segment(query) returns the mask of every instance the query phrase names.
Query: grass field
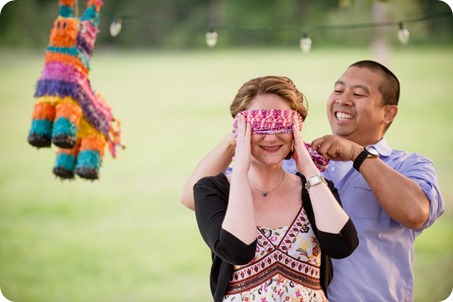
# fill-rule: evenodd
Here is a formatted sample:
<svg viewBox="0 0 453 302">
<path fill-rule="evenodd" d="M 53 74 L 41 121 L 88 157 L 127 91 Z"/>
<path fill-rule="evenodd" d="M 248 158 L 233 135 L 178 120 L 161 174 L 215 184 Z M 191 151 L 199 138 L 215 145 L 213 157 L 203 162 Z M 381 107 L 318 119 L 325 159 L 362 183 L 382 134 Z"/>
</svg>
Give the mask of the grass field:
<svg viewBox="0 0 453 302">
<path fill-rule="evenodd" d="M 70 182 L 57 180 L 51 172 L 55 155 L 55 148 L 38 151 L 26 142 L 32 112 L 34 87 L 43 65 L 43 54 L 0 49 L 0 201 L 0 288 L 4 295 L 13 302 L 158 301 L 210 301 L 209 280 L 210 254 L 198 232 L 193 214 L 179 203 L 179 196 L 185 181 L 198 160 L 231 129 L 232 118 L 227 114 L 229 105 L 240 84 L 253 77 L 269 74 L 290 76 L 309 99 L 310 110 L 303 134 L 307 142 L 330 131 L 325 115 L 325 102 L 337 78 L 350 63 L 373 56 L 368 49 L 321 50 L 305 55 L 296 50 L 255 50 L 187 52 L 96 50 L 91 63 L 91 82 L 95 90 L 101 93 L 110 104 L 123 126 L 123 139 L 128 148 L 114 161 L 107 152 L 99 180 L 92 182 L 80 179 Z M 453 133 L 453 94 L 452 90 L 453 66 L 452 48 L 432 48 L 418 49 L 410 47 L 393 50 L 387 63 L 399 77 L 402 84 L 400 111 L 386 138 L 394 148 L 423 153 L 435 162 L 446 205 L 446 213 L 417 239 L 415 258 L 415 301 L 443 301 L 453 289 L 453 186 Z"/>
</svg>

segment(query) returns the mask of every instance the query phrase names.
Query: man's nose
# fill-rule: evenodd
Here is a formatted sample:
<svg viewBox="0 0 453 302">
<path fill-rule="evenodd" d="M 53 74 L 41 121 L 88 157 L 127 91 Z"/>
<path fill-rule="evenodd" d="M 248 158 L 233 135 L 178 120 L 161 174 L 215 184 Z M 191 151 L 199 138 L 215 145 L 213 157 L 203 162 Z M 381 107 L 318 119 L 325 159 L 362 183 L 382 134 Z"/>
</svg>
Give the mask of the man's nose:
<svg viewBox="0 0 453 302">
<path fill-rule="evenodd" d="M 343 105 L 351 105 L 353 101 L 352 100 L 352 94 L 350 93 L 343 93 L 343 94 L 335 96 L 335 100 L 334 98 L 335 103 Z"/>
</svg>

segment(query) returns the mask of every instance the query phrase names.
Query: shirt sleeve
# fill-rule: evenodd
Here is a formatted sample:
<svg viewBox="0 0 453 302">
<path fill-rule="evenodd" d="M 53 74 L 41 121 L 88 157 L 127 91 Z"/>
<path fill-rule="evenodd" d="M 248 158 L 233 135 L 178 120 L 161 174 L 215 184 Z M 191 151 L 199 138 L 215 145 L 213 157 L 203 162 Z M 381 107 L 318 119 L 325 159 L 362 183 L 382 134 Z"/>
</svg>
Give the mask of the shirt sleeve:
<svg viewBox="0 0 453 302">
<path fill-rule="evenodd" d="M 218 176 L 208 177 L 202 179 L 194 185 L 195 212 L 198 226 L 202 237 L 213 253 L 214 253 L 223 260 L 229 263 L 237 265 L 241 265 L 249 263 L 255 257 L 256 244 L 256 240 L 250 244 L 246 244 L 230 233 L 222 228 L 223 222 L 227 208 L 228 202 L 229 183 L 223 174 L 219 174 Z"/>
<path fill-rule="evenodd" d="M 419 232 L 432 225 L 437 218 L 444 212 L 444 202 L 439 188 L 437 175 L 432 161 L 427 158 L 417 154 L 411 154 L 397 170 L 397 171 L 416 182 L 424 192 L 430 202 L 430 212 L 428 218 L 422 227 L 416 230 Z"/>
</svg>

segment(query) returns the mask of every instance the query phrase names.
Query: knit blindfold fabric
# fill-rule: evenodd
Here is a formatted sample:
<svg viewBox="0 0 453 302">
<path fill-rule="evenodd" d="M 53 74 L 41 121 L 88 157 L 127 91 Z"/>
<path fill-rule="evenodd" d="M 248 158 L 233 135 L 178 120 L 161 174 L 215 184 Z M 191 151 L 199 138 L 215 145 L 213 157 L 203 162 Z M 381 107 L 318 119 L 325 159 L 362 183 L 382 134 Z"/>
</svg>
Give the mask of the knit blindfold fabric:
<svg viewBox="0 0 453 302">
<path fill-rule="evenodd" d="M 302 118 L 300 114 L 296 111 L 292 110 L 272 109 L 264 109 L 260 110 L 250 110 L 239 112 L 235 117 L 233 125 L 233 133 L 237 136 L 237 130 L 239 118 L 241 116 L 245 116 L 246 122 L 250 123 L 252 130 L 252 134 L 279 134 L 292 133 L 293 120 L 293 116 L 297 117 L 299 122 L 300 130 L 302 129 Z"/>
</svg>

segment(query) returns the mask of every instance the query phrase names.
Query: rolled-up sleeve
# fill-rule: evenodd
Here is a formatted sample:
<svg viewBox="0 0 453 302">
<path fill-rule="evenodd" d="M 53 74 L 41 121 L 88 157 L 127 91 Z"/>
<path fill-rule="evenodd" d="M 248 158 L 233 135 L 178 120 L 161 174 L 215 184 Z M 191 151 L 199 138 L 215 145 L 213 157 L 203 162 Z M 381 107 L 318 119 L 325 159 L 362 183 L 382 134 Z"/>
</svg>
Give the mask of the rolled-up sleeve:
<svg viewBox="0 0 453 302">
<path fill-rule="evenodd" d="M 415 230 L 419 232 L 432 225 L 437 218 L 444 212 L 444 205 L 443 198 L 440 191 L 437 174 L 433 162 L 429 159 L 416 153 L 411 153 L 399 160 L 399 165 L 395 166 L 395 170 L 416 182 L 424 192 L 430 203 L 430 212 L 428 218 L 420 229 Z"/>
<path fill-rule="evenodd" d="M 436 219 L 442 215 L 444 211 L 444 204 L 442 194 L 441 194 L 437 180 L 437 174 L 431 162 L 428 166 L 427 164 L 423 174 L 423 178 L 412 178 L 420 187 L 424 192 L 430 202 L 430 210 L 428 218 L 425 222 L 422 227 L 417 230 L 421 230 L 420 231 L 432 225 Z"/>
</svg>

